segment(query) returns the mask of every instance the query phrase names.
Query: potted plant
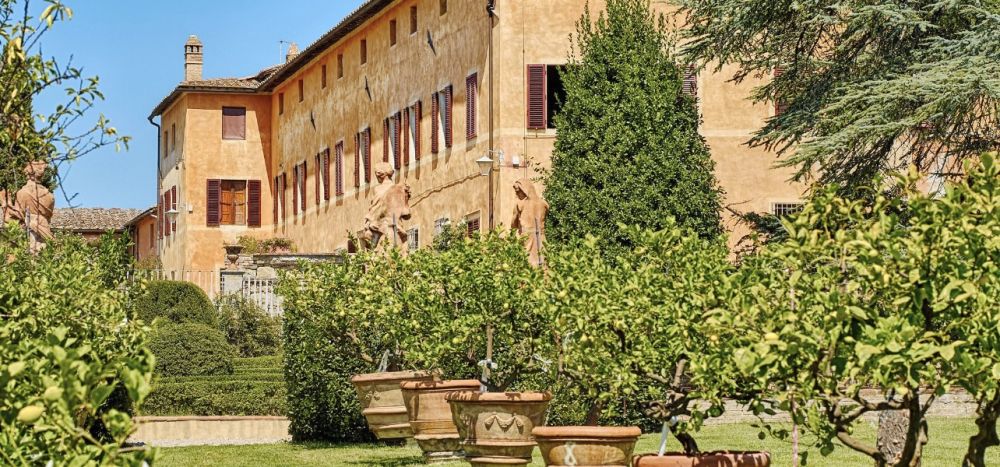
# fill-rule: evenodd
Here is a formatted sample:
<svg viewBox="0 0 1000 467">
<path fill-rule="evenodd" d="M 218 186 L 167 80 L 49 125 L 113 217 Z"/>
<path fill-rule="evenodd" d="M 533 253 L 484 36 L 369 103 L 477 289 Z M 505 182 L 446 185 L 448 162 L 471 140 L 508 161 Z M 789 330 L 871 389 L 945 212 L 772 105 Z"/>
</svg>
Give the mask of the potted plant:
<svg viewBox="0 0 1000 467">
<path fill-rule="evenodd" d="M 473 379 L 468 380 L 436 381 L 407 381 L 400 384 L 403 399 L 409 418 L 409 424 L 416 442 L 423 452 L 427 463 L 446 462 L 463 458 L 458 430 L 453 420 L 451 408 L 446 398 L 451 393 L 474 393 L 480 391 L 480 381 Z"/>
<path fill-rule="evenodd" d="M 723 240 L 703 240 L 674 226 L 657 233 L 622 227 L 630 238 L 640 239 L 636 245 L 610 258 L 602 253 L 598 239 L 590 238 L 580 244 L 550 251 L 549 286 L 544 290 L 547 316 L 555 325 L 556 348 L 560 350 L 557 372 L 570 379 L 582 393 L 599 405 L 622 398 L 640 398 L 647 415 L 664 423 L 682 444 L 683 453 L 638 458 L 638 465 L 692 465 L 769 466 L 767 453 L 701 453 L 692 435 L 707 417 L 722 414 L 722 398 L 710 398 L 707 406 L 691 403 L 702 398 L 702 387 L 739 397 L 740 386 L 728 382 L 731 372 L 718 379 L 715 372 L 729 367 L 723 350 L 705 352 L 718 338 L 706 333 L 718 308 L 732 267 L 727 260 L 728 251 Z M 628 435 L 636 431 L 597 427 L 565 427 L 553 432 L 553 443 L 564 439 L 563 450 L 571 443 L 599 446 L 598 452 L 624 453 L 631 450 Z M 564 465 L 557 454 L 545 458 L 548 465 Z M 721 456 L 727 459 L 723 464 L 701 464 Z M 619 465 L 617 459 L 608 464 L 588 459 L 589 465 Z"/>
<path fill-rule="evenodd" d="M 440 368 L 445 375 L 477 378 L 485 391 L 452 392 L 446 396 L 467 460 L 475 465 L 527 465 L 535 444 L 531 429 L 542 424 L 551 396 L 548 392 L 519 392 L 530 385 L 529 377 L 543 374 L 548 363 L 540 355 L 542 343 L 549 337 L 549 326 L 541 314 L 536 292 L 543 280 L 542 272 L 530 265 L 523 246 L 516 237 L 490 233 L 481 237 L 467 238 L 441 244 L 440 249 L 415 251 L 408 259 L 407 280 L 401 282 L 400 294 L 402 306 L 392 338 L 398 339 L 408 362 L 426 368 Z"/>
</svg>

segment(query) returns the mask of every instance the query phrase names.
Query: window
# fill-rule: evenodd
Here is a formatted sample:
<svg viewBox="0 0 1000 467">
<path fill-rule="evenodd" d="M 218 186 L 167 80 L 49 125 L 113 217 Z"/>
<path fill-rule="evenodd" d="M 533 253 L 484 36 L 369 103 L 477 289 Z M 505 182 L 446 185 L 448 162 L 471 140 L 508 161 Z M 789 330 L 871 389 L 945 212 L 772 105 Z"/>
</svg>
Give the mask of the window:
<svg viewBox="0 0 1000 467">
<path fill-rule="evenodd" d="M 390 42 L 390 46 L 395 46 L 397 42 L 397 21 L 394 19 L 389 21 L 389 26 Z"/>
<path fill-rule="evenodd" d="M 246 109 L 242 107 L 222 107 L 222 137 L 226 140 L 246 140 Z"/>
<path fill-rule="evenodd" d="M 274 224 L 277 224 L 280 218 L 280 202 L 282 190 L 281 187 L 281 176 L 275 176 L 273 183 L 273 200 L 272 204 L 273 210 L 273 220 Z"/>
<path fill-rule="evenodd" d="M 324 165 L 323 164 L 323 153 L 321 152 L 315 155 L 314 175 L 315 197 L 315 204 L 318 208 L 320 204 L 324 182 L 322 174 Z"/>
<path fill-rule="evenodd" d="M 325 89 L 327 86 L 327 64 L 326 66 L 325 64 L 321 66 L 321 88 Z"/>
<path fill-rule="evenodd" d="M 367 40 L 363 38 L 360 42 L 360 63 L 363 65 L 367 63 Z"/>
<path fill-rule="evenodd" d="M 689 65 L 685 68 L 684 72 L 682 88 L 682 92 L 696 98 L 698 97 L 697 79 L 698 79 L 697 71 L 693 65 Z"/>
<path fill-rule="evenodd" d="M 481 231 L 480 220 L 480 216 L 477 212 L 476 214 L 468 216 L 466 219 L 466 232 L 468 236 L 472 236 L 477 233 Z"/>
<path fill-rule="evenodd" d="M 407 231 L 407 236 L 408 234 L 407 245 L 409 250 L 415 250 L 419 249 L 420 242 L 419 241 L 419 228 L 413 228 Z"/>
<path fill-rule="evenodd" d="M 177 189 L 176 185 L 170 188 L 172 189 L 169 192 L 169 198 L 170 200 L 169 205 L 169 209 L 177 213 L 178 202 Z M 170 222 L 170 229 L 172 232 L 176 232 L 177 228 L 176 218 Z"/>
<path fill-rule="evenodd" d="M 772 203 L 772 213 L 777 217 L 786 217 L 795 214 L 799 212 L 803 209 L 803 203 L 785 203 Z"/>
<path fill-rule="evenodd" d="M 435 236 L 441 235 L 450 224 L 450 219 L 446 218 L 440 218 L 435 220 L 435 224 L 434 230 Z"/>
<path fill-rule="evenodd" d="M 298 100 L 299 102 L 303 102 L 304 98 L 304 81 L 301 79 L 299 79 L 297 84 L 298 88 Z"/>
<path fill-rule="evenodd" d="M 448 1 L 446 0 L 440 0 L 440 14 L 443 15 L 447 13 L 448 9 Z"/>
<path fill-rule="evenodd" d="M 398 112 L 386 119 L 384 127 L 385 131 L 385 139 L 384 160 L 387 162 L 391 153 L 393 168 L 397 170 L 400 168 L 402 135 L 401 126 L 402 123 L 401 114 Z"/>
<path fill-rule="evenodd" d="M 279 115 L 283 114 L 284 112 L 284 94 L 279 92 L 278 99 Z"/>
<path fill-rule="evenodd" d="M 418 29 L 418 9 L 415 5 L 410 7 L 410 34 L 413 35 L 417 33 Z"/>
<path fill-rule="evenodd" d="M 335 173 L 336 195 L 341 197 L 344 193 L 343 178 L 343 167 L 344 145 L 343 140 L 337 144 L 335 151 Z"/>
<path fill-rule="evenodd" d="M 261 184 L 259 180 L 227 180 L 209 179 L 207 183 L 207 226 L 232 225 L 247 225 L 251 227 L 260 227 L 260 219 Z"/>
<path fill-rule="evenodd" d="M 169 129 L 165 131 L 164 130 L 163 139 L 163 153 L 161 157 L 166 158 L 169 153 Z"/>
<path fill-rule="evenodd" d="M 343 78 L 344 76 L 344 58 L 343 54 L 338 54 L 337 59 L 337 75 L 338 79 Z"/>
<path fill-rule="evenodd" d="M 371 129 L 368 128 L 358 133 L 355 138 L 356 144 L 355 171 L 355 187 L 360 187 L 362 179 L 366 183 L 370 182 L 371 170 Z"/>
<path fill-rule="evenodd" d="M 466 79 L 466 138 L 469 140 L 476 138 L 477 134 L 477 106 L 478 84 L 478 77 L 475 72 Z"/>
<path fill-rule="evenodd" d="M 419 162 L 420 158 L 420 126 L 422 119 L 422 102 L 417 101 L 414 105 L 408 108 L 406 114 L 406 135 L 404 165 Z"/>
<path fill-rule="evenodd" d="M 784 113 L 787 109 L 787 104 L 780 97 L 775 100 L 774 109 L 774 115 L 778 116 Z M 773 72 L 773 77 L 775 80 L 782 76 L 785 71 L 781 68 L 775 68 Z"/>
<path fill-rule="evenodd" d="M 298 175 L 299 178 L 298 183 L 299 193 L 298 191 L 299 208 L 304 215 L 307 205 L 306 199 L 307 189 L 307 164 L 304 160 L 299 166 Z"/>
<path fill-rule="evenodd" d="M 432 97 L 432 153 L 438 153 L 440 148 L 440 140 L 443 139 L 445 148 L 450 148 L 452 145 L 452 86 L 449 85 L 441 91 L 436 93 Z"/>
<path fill-rule="evenodd" d="M 559 65 L 527 65 L 527 129 L 542 130 L 555 127 L 554 119 L 565 99 L 566 94 L 561 74 L 564 67 Z"/>
<path fill-rule="evenodd" d="M 328 148 L 322 152 L 322 169 L 323 193 L 323 200 L 330 200 L 330 172 L 331 170 L 330 149 Z"/>
</svg>

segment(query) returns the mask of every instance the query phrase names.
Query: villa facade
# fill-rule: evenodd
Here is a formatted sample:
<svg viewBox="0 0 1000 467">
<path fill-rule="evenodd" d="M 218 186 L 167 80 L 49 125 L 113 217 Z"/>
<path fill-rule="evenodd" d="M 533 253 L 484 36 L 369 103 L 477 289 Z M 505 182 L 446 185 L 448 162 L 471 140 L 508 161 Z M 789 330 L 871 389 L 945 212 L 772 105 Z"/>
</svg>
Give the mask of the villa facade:
<svg viewBox="0 0 1000 467">
<path fill-rule="evenodd" d="M 244 236 L 289 238 L 301 253 L 326 253 L 348 248 L 349 236 L 362 228 L 374 184 L 373 165 L 388 160 L 396 169 L 396 177 L 411 187 L 413 218 L 406 223 L 412 248 L 425 247 L 444 224 L 466 222 L 470 231 L 508 224 L 514 203 L 513 182 L 549 166 L 556 133 L 552 123 L 561 90 L 559 68 L 567 62 L 573 32 L 587 2 L 583 0 L 504 0 L 489 13 L 483 0 L 369 0 L 302 52 L 291 47 L 286 62 L 246 78 L 203 79 L 204 46 L 193 35 L 185 45 L 185 78 L 153 111 L 149 120 L 159 127 L 158 236 L 163 269 L 214 271 L 224 266 L 223 244 Z M 752 104 L 747 98 L 757 82 L 730 83 L 726 69 L 720 74 L 689 75 L 684 88 L 695 95 L 704 121 L 700 130 L 710 146 L 727 204 L 740 211 L 780 212 L 796 205 L 804 189 L 787 182 L 791 172 L 773 168 L 775 155 L 743 144 L 777 110 L 775 105 Z M 475 160 L 491 154 L 499 168 L 493 177 L 482 177 Z M 742 234 L 729 215 L 725 216 L 735 238 Z M 603 9 L 602 1 L 589 1 L 592 11 Z"/>
</svg>

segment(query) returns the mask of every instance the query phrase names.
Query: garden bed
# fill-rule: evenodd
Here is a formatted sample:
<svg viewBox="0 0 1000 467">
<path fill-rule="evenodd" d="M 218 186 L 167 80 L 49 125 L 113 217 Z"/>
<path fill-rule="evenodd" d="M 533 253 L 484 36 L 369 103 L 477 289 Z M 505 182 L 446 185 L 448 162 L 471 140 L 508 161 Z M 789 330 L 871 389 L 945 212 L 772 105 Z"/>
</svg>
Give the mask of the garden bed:
<svg viewBox="0 0 1000 467">
<path fill-rule="evenodd" d="M 280 357 L 276 356 L 250 358 L 239 358 L 234 360 L 234 373 L 230 375 L 212 376 L 161 377 L 155 380 L 153 390 L 140 412 L 145 416 L 282 416 L 286 414 L 286 389 L 283 377 Z"/>
</svg>

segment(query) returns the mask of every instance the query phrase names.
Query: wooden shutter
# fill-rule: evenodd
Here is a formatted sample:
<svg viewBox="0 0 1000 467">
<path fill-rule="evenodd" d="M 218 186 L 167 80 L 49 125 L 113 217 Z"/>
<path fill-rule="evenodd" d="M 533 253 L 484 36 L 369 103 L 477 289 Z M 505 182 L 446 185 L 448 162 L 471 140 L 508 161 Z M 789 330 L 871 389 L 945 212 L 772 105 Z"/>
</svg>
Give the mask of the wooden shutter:
<svg viewBox="0 0 1000 467">
<path fill-rule="evenodd" d="M 394 143 L 393 148 L 393 159 L 394 167 L 397 171 L 401 167 L 400 162 L 401 162 L 402 136 L 402 116 L 401 112 L 397 112 L 393 117 L 395 124 L 393 128 L 393 133 L 392 135 Z"/>
<path fill-rule="evenodd" d="M 409 166 L 410 156 L 411 136 L 410 121 L 412 110 L 410 106 L 403 111 L 402 119 L 403 125 L 402 133 L 403 135 L 402 141 L 403 151 L 402 149 L 403 159 L 402 164 L 405 166 Z"/>
<path fill-rule="evenodd" d="M 206 215 L 206 225 L 212 227 L 219 226 L 221 218 L 220 206 L 221 200 L 221 180 L 215 179 L 208 179 L 207 184 Z"/>
<path fill-rule="evenodd" d="M 163 230 L 164 220 L 163 222 L 164 216 L 163 204 L 164 206 L 163 197 L 158 195 L 157 214 L 157 226 L 158 238 L 163 238 L 164 234 Z"/>
<path fill-rule="evenodd" d="M 262 192 L 261 181 L 257 180 L 249 180 L 247 183 L 247 225 L 250 227 L 261 227 L 261 196 Z"/>
<path fill-rule="evenodd" d="M 432 94 L 432 105 L 431 109 L 432 117 L 432 125 L 431 151 L 433 155 L 439 153 L 440 114 L 439 101 L 439 93 L 436 92 Z"/>
<path fill-rule="evenodd" d="M 527 129 L 543 130 L 547 128 L 547 111 L 546 72 L 546 65 L 527 65 Z"/>
<path fill-rule="evenodd" d="M 299 197 L 299 165 L 296 164 L 293 168 L 293 214 L 298 215 Z"/>
<path fill-rule="evenodd" d="M 314 176 L 315 192 L 315 205 L 319 206 L 321 201 L 322 191 L 322 186 L 324 185 L 325 179 L 323 175 L 323 153 L 321 152 L 315 156 Z"/>
<path fill-rule="evenodd" d="M 178 206 L 177 191 L 177 186 L 172 186 L 170 194 L 170 209 L 176 211 Z M 177 227 L 176 220 L 172 220 L 171 223 L 171 231 L 176 232 Z"/>
<path fill-rule="evenodd" d="M 361 150 L 361 134 L 357 133 L 355 136 L 355 148 L 356 148 L 354 160 L 354 184 L 355 188 L 361 187 L 360 186 L 361 160 L 360 156 Z"/>
<path fill-rule="evenodd" d="M 307 207 L 307 179 L 308 181 L 307 161 L 303 161 L 301 165 L 300 173 L 301 181 L 301 192 L 300 196 L 301 208 L 303 215 L 306 211 Z"/>
<path fill-rule="evenodd" d="M 337 196 L 341 196 L 344 194 L 343 179 L 343 170 L 344 142 L 339 142 L 336 147 L 335 160 L 336 169 L 335 171 L 336 193 Z"/>
<path fill-rule="evenodd" d="M 371 127 L 365 129 L 362 135 L 363 151 L 363 155 L 365 168 L 364 179 L 366 183 L 370 183 L 372 178 L 371 143 Z"/>
<path fill-rule="evenodd" d="M 279 175 L 274 177 L 273 193 L 272 198 L 273 222 L 276 226 L 279 220 L 278 201 L 280 194 L 280 179 Z"/>
<path fill-rule="evenodd" d="M 390 118 L 385 118 L 383 126 L 383 162 L 389 162 L 390 140 L 389 142 L 390 128 Z"/>
<path fill-rule="evenodd" d="M 287 217 L 287 173 L 281 173 L 281 192 L 280 196 L 281 212 L 282 217 Z"/>
<path fill-rule="evenodd" d="M 467 229 L 467 236 L 471 236 L 475 233 L 480 231 L 480 219 L 478 218 L 468 220 L 466 225 Z"/>
<path fill-rule="evenodd" d="M 445 101 L 444 105 L 445 121 L 444 123 L 445 129 L 444 139 L 446 148 L 451 148 L 453 141 L 452 131 L 453 127 L 453 88 L 450 84 L 444 91 Z"/>
<path fill-rule="evenodd" d="M 698 76 L 695 68 L 693 65 L 689 65 L 684 69 L 684 74 L 682 88 L 682 92 L 696 98 L 698 97 L 698 93 L 697 80 Z"/>
<path fill-rule="evenodd" d="M 171 195 L 171 191 L 169 188 L 164 195 L 164 202 L 165 210 L 168 211 L 171 209 L 172 202 Z M 169 237 L 172 232 L 172 224 L 168 216 L 165 215 L 165 236 Z"/>
<path fill-rule="evenodd" d="M 466 106 L 466 139 L 472 139 L 477 136 L 477 105 L 478 83 L 478 75 L 474 73 L 466 79 L 466 91 L 467 95 Z"/>
<path fill-rule="evenodd" d="M 413 141 L 414 149 L 413 147 L 414 158 L 416 161 L 420 161 L 421 155 L 421 133 L 422 111 L 422 101 L 417 101 L 414 105 L 411 111 L 414 113 L 413 123 L 414 127 L 411 131 L 413 132 Z"/>
<path fill-rule="evenodd" d="M 787 104 L 779 97 L 775 98 L 774 111 L 776 117 L 784 113 L 787 109 Z M 775 80 L 781 76 L 782 76 L 784 72 L 783 68 L 774 68 L 773 75 Z"/>
<path fill-rule="evenodd" d="M 324 200 L 330 200 L 330 149 L 326 148 L 323 154 L 323 174 L 324 196 Z"/>
</svg>

